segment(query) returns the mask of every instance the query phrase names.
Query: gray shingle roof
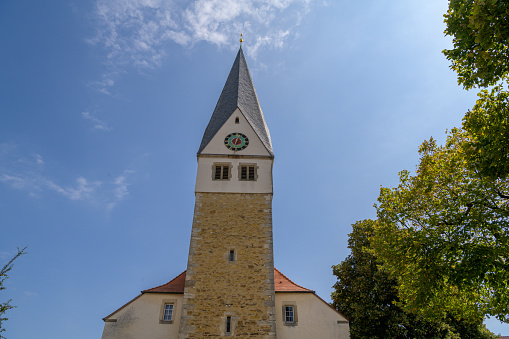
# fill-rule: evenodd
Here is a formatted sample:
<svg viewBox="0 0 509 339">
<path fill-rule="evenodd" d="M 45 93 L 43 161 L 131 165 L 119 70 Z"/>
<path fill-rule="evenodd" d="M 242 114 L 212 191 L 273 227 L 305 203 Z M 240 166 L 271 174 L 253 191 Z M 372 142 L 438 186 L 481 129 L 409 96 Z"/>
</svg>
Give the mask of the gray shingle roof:
<svg viewBox="0 0 509 339">
<path fill-rule="evenodd" d="M 198 153 L 200 154 L 216 134 L 223 125 L 238 107 L 243 114 L 272 157 L 273 151 L 269 131 L 264 118 L 257 96 L 242 49 L 240 48 L 221 94 L 203 137 Z"/>
</svg>

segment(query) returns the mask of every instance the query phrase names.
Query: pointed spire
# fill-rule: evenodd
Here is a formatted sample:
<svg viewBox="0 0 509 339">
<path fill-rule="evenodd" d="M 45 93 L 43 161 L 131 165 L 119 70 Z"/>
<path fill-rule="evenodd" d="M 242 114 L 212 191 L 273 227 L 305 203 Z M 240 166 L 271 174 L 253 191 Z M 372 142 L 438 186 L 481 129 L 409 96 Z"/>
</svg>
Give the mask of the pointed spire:
<svg viewBox="0 0 509 339">
<path fill-rule="evenodd" d="M 240 48 L 230 72 L 224 87 L 203 137 L 198 153 L 199 155 L 212 139 L 218 131 L 234 112 L 238 108 L 239 108 L 271 156 L 273 153 L 270 136 L 256 93 L 242 49 Z"/>
</svg>

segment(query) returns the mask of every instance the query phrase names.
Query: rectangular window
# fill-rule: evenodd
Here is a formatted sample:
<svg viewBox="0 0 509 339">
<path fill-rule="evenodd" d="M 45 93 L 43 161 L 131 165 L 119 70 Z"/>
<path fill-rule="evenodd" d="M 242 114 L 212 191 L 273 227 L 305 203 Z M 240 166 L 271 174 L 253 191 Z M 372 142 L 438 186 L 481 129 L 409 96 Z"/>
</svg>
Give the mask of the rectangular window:
<svg viewBox="0 0 509 339">
<path fill-rule="evenodd" d="M 234 261 L 235 259 L 235 252 L 234 250 L 230 250 L 229 257 L 229 261 Z"/>
<path fill-rule="evenodd" d="M 165 304 L 164 306 L 163 321 L 172 321 L 173 309 L 174 304 Z"/>
<path fill-rule="evenodd" d="M 255 181 L 256 179 L 256 165 L 241 165 L 240 168 L 240 180 L 251 181 Z"/>
<path fill-rule="evenodd" d="M 285 323 L 293 323 L 295 322 L 294 315 L 294 306 L 285 306 Z"/>
<path fill-rule="evenodd" d="M 231 332 L 231 316 L 227 316 L 226 321 L 226 334 L 230 334 Z"/>
<path fill-rule="evenodd" d="M 229 164 L 215 164 L 214 167 L 214 174 L 213 176 L 215 180 L 229 180 L 230 168 Z"/>
</svg>

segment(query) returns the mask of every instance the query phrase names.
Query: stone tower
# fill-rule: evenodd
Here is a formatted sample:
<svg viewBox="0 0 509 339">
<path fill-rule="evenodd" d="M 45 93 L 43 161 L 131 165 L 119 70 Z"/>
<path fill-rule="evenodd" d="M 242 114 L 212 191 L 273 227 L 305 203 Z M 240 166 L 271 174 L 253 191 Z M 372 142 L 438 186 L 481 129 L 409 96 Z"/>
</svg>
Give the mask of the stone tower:
<svg viewBox="0 0 509 339">
<path fill-rule="evenodd" d="M 195 192 L 196 197 L 179 335 L 179 339 L 214 337 L 265 338 L 276 338 L 276 325 L 272 225 L 272 166 L 274 157 L 269 132 L 263 116 L 242 49 L 240 48 L 204 135 L 197 155 L 198 168 Z"/>
</svg>

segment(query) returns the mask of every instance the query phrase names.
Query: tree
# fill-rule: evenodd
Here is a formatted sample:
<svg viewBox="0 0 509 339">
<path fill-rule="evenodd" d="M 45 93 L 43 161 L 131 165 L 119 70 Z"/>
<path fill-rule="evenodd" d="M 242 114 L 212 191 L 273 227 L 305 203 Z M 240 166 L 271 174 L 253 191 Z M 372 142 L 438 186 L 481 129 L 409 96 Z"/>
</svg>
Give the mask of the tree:
<svg viewBox="0 0 509 339">
<path fill-rule="evenodd" d="M 481 174 L 493 178 L 499 177 L 504 178 L 509 174 L 509 93 L 503 90 L 503 85 L 508 83 L 509 69 L 509 0 L 450 0 L 448 12 L 444 15 L 446 26 L 445 34 L 453 37 L 453 49 L 442 51 L 451 63 L 451 68 L 458 73 L 458 82 L 465 88 L 497 86 L 490 91 L 482 90 L 478 95 L 479 99 L 473 109 L 466 114 L 463 120 L 463 128 L 470 136 L 467 161 Z"/>
<path fill-rule="evenodd" d="M 334 286 L 335 290 L 332 294 L 333 305 L 350 319 L 350 335 L 352 339 L 367 338 L 394 338 L 398 339 L 415 338 L 497 338 L 482 325 L 482 317 L 474 321 L 458 321 L 451 317 L 433 321 L 423 319 L 418 316 L 404 311 L 399 305 L 397 286 L 397 281 L 378 268 L 380 263 L 371 251 L 371 241 L 377 221 L 369 220 L 364 220 L 353 224 L 353 231 L 349 235 L 349 246 L 351 253 L 344 261 L 333 267 L 333 273 L 339 279 Z"/>
<path fill-rule="evenodd" d="M 414 176 L 407 171 L 400 172 L 400 185 L 394 189 L 381 188 L 377 209 L 379 221 L 376 225 L 372 245 L 384 268 L 398 279 L 399 297 L 405 310 L 430 319 L 440 319 L 447 313 L 456 318 L 477 319 L 486 315 L 494 316 L 505 323 L 509 321 L 509 180 L 482 176 L 470 166 L 465 150 L 472 140 L 464 130 L 452 129 L 444 146 L 438 146 L 433 139 L 423 143 L 420 148 L 420 163 Z"/>
<path fill-rule="evenodd" d="M 475 107 L 464 115 L 462 129 L 452 129 L 444 146 L 438 146 L 433 139 L 423 143 L 419 150 L 421 157 L 415 176 L 406 171 L 400 172 L 400 185 L 395 189 L 382 188 L 376 205 L 378 218 L 371 244 L 384 269 L 397 281 L 399 304 L 407 311 L 429 319 L 439 320 L 446 316 L 462 319 L 477 319 L 488 314 L 509 323 L 509 92 L 504 90 L 509 80 L 509 0 L 450 0 L 448 12 L 444 16 L 447 27 L 444 33 L 453 37 L 453 49 L 443 51 L 452 64 L 451 68 L 457 72 L 459 83 L 466 89 L 481 87 Z"/>
<path fill-rule="evenodd" d="M 25 251 L 26 247 L 22 249 L 18 248 L 17 253 L 0 271 L 0 291 L 5 290 L 5 288 L 3 285 L 4 282 L 8 277 L 7 273 L 12 270 L 14 261 L 22 255 L 26 253 Z M 7 300 L 9 301 L 0 304 L 0 333 L 6 330 L 2 327 L 4 321 L 9 319 L 4 317 L 5 312 L 11 309 L 17 307 L 10 304 L 11 300 Z M 0 338 L 5 338 L 0 334 Z"/>
<path fill-rule="evenodd" d="M 458 81 L 464 88 L 497 86 L 490 91 L 482 90 L 478 95 L 479 99 L 473 109 L 466 114 L 463 120 L 463 128 L 469 135 L 471 139 L 469 143 L 470 149 L 468 160 L 481 174 L 493 178 L 499 177 L 504 178 L 509 174 L 509 93 L 503 90 L 503 86 L 508 84 L 509 70 L 509 0 L 450 0 L 448 12 L 444 15 L 446 26 L 445 34 L 453 37 L 453 49 L 442 51 L 452 63 L 451 68 L 458 73 Z"/>
<path fill-rule="evenodd" d="M 467 112 L 463 120 L 463 127 L 470 138 L 466 141 L 465 147 L 466 159 L 469 164 L 471 169 L 477 171 L 481 176 L 485 176 L 493 180 L 499 178 L 504 179 L 508 177 L 509 173 L 509 92 L 503 90 L 503 86 L 501 83 L 490 90 L 481 90 L 478 96 L 479 98 L 471 111 Z"/>
<path fill-rule="evenodd" d="M 458 73 L 458 82 L 468 89 L 476 86 L 485 87 L 493 85 L 504 78 L 509 71 L 509 1 L 505 0 L 450 0 L 448 11 L 444 16 L 447 27 L 444 33 L 453 37 L 453 49 L 443 51 L 448 60 L 452 62 L 451 68 Z"/>
</svg>

